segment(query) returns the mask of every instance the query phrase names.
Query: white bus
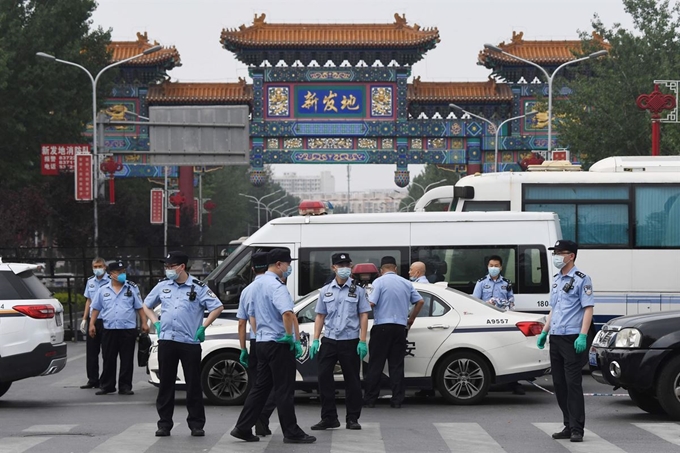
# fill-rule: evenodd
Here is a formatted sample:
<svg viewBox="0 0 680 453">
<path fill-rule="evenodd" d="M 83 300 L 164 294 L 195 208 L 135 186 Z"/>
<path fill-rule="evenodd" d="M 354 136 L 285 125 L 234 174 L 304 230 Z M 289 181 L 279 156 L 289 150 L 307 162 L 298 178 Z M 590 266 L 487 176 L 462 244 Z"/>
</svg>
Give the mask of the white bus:
<svg viewBox="0 0 680 453">
<path fill-rule="evenodd" d="M 416 208 L 419 212 L 444 203 L 448 210 L 460 212 L 481 211 L 552 211 L 559 215 L 563 238 L 579 243 L 577 266 L 592 277 L 596 297 L 595 322 L 599 326 L 616 316 L 680 309 L 680 282 L 677 278 L 677 266 L 680 249 L 680 156 L 640 157 L 610 157 L 596 163 L 587 171 L 568 171 L 574 167 L 561 167 L 554 162 L 540 166 L 543 171 L 509 172 L 472 175 L 460 179 L 455 186 L 441 187 L 438 192 L 431 191 L 418 201 Z"/>
</svg>

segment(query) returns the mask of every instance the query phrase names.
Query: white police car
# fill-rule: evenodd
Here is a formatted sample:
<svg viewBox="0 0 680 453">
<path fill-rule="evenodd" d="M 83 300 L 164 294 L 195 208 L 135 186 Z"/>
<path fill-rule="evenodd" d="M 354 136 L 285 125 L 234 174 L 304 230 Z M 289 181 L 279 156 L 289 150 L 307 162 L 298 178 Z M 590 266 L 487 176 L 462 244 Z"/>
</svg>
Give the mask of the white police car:
<svg viewBox="0 0 680 453">
<path fill-rule="evenodd" d="M 466 294 L 443 286 L 415 283 L 416 288 L 426 302 L 409 332 L 405 363 L 406 386 L 414 388 L 435 388 L 451 404 L 476 404 L 484 398 L 491 384 L 530 379 L 546 374 L 550 367 L 548 349 L 539 350 L 536 345 L 536 337 L 543 328 L 546 316 L 516 312 L 505 312 Z M 237 331 L 237 322 L 220 319 L 206 330 L 206 340 L 202 345 L 202 385 L 206 397 L 215 404 L 243 404 L 251 385 L 247 370 L 238 362 L 240 350 Z M 308 351 L 313 331 L 318 290 L 299 300 L 294 306 L 299 321 L 304 353 L 297 363 L 297 389 L 313 391 L 317 389 L 317 360 L 309 360 Z M 154 343 L 148 365 L 151 384 L 159 385 L 157 349 Z M 184 384 L 181 367 L 178 376 L 178 384 Z M 341 373 L 336 379 L 342 381 Z"/>
<path fill-rule="evenodd" d="M 12 382 L 30 377 L 54 374 L 62 370 L 66 364 L 67 353 L 63 327 L 63 307 L 33 273 L 39 266 L 29 264 L 5 263 L 0 262 L 0 397 L 9 390 Z"/>
</svg>

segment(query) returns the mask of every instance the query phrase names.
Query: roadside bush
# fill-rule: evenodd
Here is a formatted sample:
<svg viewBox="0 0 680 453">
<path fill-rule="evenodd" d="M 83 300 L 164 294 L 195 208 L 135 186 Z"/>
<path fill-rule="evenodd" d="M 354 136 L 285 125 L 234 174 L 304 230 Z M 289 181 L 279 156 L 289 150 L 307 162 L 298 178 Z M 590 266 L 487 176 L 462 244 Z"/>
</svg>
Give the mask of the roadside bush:
<svg viewBox="0 0 680 453">
<path fill-rule="evenodd" d="M 71 294 L 71 301 L 73 305 L 74 312 L 81 312 L 84 310 L 86 299 L 83 295 L 78 293 Z M 63 305 L 65 313 L 69 313 L 69 303 L 68 305 L 69 296 L 68 292 L 58 292 L 54 294 L 54 298 L 58 300 Z"/>
</svg>

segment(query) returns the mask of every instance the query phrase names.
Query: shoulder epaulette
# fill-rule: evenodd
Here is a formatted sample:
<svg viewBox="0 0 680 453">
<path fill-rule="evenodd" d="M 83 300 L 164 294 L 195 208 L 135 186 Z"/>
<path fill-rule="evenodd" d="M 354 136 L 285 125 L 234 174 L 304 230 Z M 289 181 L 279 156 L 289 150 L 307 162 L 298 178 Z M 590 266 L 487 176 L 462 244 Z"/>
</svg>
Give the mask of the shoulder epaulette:
<svg viewBox="0 0 680 453">
<path fill-rule="evenodd" d="M 508 279 L 504 277 L 501 277 L 503 281 L 504 281 L 511 285 L 512 284 L 511 280 Z"/>
<path fill-rule="evenodd" d="M 481 282 L 485 280 L 486 278 L 486 276 L 481 278 L 476 282 Z"/>
<path fill-rule="evenodd" d="M 582 279 L 586 277 L 586 274 L 583 273 L 579 271 L 576 271 L 575 274 L 576 275 L 581 278 L 582 278 Z"/>
<path fill-rule="evenodd" d="M 131 287 L 136 288 L 139 286 L 134 282 L 132 281 L 127 281 L 127 282 Z"/>
<path fill-rule="evenodd" d="M 86 280 L 91 280 L 97 277 L 93 275 L 91 276 Z"/>
<path fill-rule="evenodd" d="M 202 281 L 194 278 L 192 281 L 192 283 L 197 285 L 201 287 L 205 287 L 207 285 Z"/>
</svg>

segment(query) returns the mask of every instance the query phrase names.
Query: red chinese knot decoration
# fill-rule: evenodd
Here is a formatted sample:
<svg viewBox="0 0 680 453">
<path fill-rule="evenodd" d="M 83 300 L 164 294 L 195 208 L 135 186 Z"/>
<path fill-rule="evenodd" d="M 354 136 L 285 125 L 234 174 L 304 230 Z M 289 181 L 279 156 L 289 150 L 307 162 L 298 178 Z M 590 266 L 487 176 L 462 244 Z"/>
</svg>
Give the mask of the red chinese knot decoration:
<svg viewBox="0 0 680 453">
<path fill-rule="evenodd" d="M 116 172 L 121 171 L 123 167 L 122 163 L 118 162 L 113 158 L 109 157 L 103 161 L 100 165 L 100 170 L 105 173 L 109 175 L 109 186 L 110 204 L 115 204 L 115 195 L 114 176 Z"/>
<path fill-rule="evenodd" d="M 211 226 L 212 222 L 212 212 L 216 207 L 216 203 L 211 200 L 209 200 L 204 203 L 203 207 L 208 211 L 208 226 Z"/>
<path fill-rule="evenodd" d="M 659 86 L 656 84 L 652 93 L 640 95 L 635 101 L 639 109 L 650 111 L 652 118 L 652 155 L 657 157 L 660 153 L 660 124 L 661 112 L 665 110 L 673 110 L 676 106 L 676 101 L 673 95 L 664 94 L 659 90 Z"/>
<path fill-rule="evenodd" d="M 180 207 L 186 202 L 186 198 L 181 192 L 177 192 L 172 195 L 169 198 L 170 203 L 176 208 L 176 227 L 179 228 L 180 226 Z"/>
</svg>

